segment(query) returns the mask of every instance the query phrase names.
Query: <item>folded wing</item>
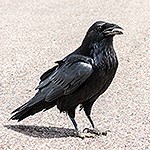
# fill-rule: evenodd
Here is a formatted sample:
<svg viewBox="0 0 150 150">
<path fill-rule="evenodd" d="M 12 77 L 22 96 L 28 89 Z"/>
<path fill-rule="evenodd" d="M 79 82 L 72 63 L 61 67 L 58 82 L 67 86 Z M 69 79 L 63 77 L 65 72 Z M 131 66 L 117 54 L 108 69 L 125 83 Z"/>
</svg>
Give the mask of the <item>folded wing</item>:
<svg viewBox="0 0 150 150">
<path fill-rule="evenodd" d="M 62 96 L 67 95 L 71 93 L 77 89 L 92 73 L 93 71 L 93 60 L 90 58 L 84 56 L 78 55 L 73 55 L 66 58 L 64 60 L 57 62 L 61 64 L 56 68 L 55 68 L 54 72 L 49 75 L 45 80 L 41 81 L 39 85 L 36 89 L 40 89 L 39 90 L 35 96 L 28 102 L 28 106 L 31 106 L 37 103 L 42 100 L 46 101 L 47 102 L 51 102 L 58 98 Z"/>
</svg>

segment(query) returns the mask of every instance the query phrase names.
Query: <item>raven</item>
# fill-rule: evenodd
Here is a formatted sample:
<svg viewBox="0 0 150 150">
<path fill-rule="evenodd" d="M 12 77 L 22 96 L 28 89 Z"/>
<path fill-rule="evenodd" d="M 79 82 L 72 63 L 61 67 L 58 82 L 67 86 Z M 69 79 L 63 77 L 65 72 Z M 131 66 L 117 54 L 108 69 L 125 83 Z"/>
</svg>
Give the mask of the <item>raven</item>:
<svg viewBox="0 0 150 150">
<path fill-rule="evenodd" d="M 29 116 L 39 112 L 40 111 L 45 111 L 55 106 L 56 105 L 60 112 L 67 112 L 78 134 L 79 133 L 76 121 L 75 120 L 75 110 L 78 105 L 80 105 L 81 109 L 83 108 L 87 117 L 92 125 L 94 131 L 95 127 L 90 115 L 91 113 L 91 109 L 93 104 L 100 95 L 105 92 L 111 83 L 115 75 L 118 66 L 118 62 L 116 54 L 113 47 L 113 37 L 119 34 L 123 34 L 121 27 L 115 24 L 102 21 L 97 21 L 91 26 L 87 32 L 85 37 L 80 47 L 60 61 L 56 61 L 57 65 L 45 72 L 40 78 L 41 81 L 36 89 L 38 90 L 34 97 L 32 98 L 26 103 L 12 112 L 12 113 L 16 113 L 9 119 L 20 121 Z M 89 129 L 89 132 L 93 131 Z"/>
</svg>

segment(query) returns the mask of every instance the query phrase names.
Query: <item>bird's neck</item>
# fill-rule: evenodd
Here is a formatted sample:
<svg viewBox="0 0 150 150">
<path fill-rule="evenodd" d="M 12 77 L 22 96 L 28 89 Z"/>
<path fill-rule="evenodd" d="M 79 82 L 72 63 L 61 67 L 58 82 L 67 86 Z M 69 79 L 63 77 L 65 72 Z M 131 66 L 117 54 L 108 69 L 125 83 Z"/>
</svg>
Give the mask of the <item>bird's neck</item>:
<svg viewBox="0 0 150 150">
<path fill-rule="evenodd" d="M 92 44 L 92 46 L 91 57 L 92 57 L 94 61 L 96 66 L 101 67 L 101 65 L 103 65 L 103 69 L 108 70 L 116 68 L 114 69 L 116 69 L 118 65 L 118 63 L 117 59 L 116 54 L 113 47 L 113 40 L 112 38 L 110 39 L 104 39 L 100 41 L 102 42 L 96 42 Z"/>
<path fill-rule="evenodd" d="M 100 42 L 95 42 L 91 44 L 92 53 L 98 53 L 96 54 L 100 53 L 104 53 L 102 54 L 107 53 L 114 53 L 113 42 L 113 38 L 111 37 L 109 38 L 102 39 Z"/>
<path fill-rule="evenodd" d="M 73 54 L 77 54 L 87 56 L 91 57 L 90 56 L 90 51 L 91 51 L 89 47 L 89 45 L 83 45 L 85 46 L 81 45 L 80 47 L 73 52 Z"/>
</svg>

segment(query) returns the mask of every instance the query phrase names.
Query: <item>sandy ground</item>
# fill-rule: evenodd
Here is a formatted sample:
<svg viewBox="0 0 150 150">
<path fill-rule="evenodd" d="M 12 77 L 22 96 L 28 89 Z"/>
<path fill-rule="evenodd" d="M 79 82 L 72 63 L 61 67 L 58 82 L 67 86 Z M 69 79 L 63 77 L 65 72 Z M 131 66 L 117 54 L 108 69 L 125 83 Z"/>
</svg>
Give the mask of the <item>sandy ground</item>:
<svg viewBox="0 0 150 150">
<path fill-rule="evenodd" d="M 36 150 L 63 149 L 78 150 L 82 149 L 89 150 L 96 149 L 105 150 L 150 150 L 150 68 L 150 46 L 150 4 L 149 0 L 98 0 L 93 1 L 91 0 L 37 0 L 0 0 L 0 149 L 5 150 L 27 150 L 31 149 Z M 26 119 L 19 123 L 12 121 L 8 122 L 12 111 L 32 97 L 35 93 L 34 89 L 38 84 L 40 75 L 49 68 L 53 66 L 55 61 L 62 58 L 69 53 L 74 50 L 80 45 L 85 34 L 88 28 L 97 20 L 104 20 L 116 23 L 124 28 L 124 36 L 119 36 L 115 37 L 114 42 L 119 61 L 119 67 L 117 73 L 113 82 L 107 91 L 98 99 L 93 108 L 92 115 L 97 128 L 112 131 L 106 136 L 102 136 L 94 138 L 87 138 L 83 140 L 73 136 L 73 127 L 68 117 L 64 114 L 60 114 L 58 110 L 54 108 L 44 113 L 42 112 Z M 89 123 L 83 112 L 76 110 L 76 119 L 80 128 L 90 127 Z"/>
</svg>

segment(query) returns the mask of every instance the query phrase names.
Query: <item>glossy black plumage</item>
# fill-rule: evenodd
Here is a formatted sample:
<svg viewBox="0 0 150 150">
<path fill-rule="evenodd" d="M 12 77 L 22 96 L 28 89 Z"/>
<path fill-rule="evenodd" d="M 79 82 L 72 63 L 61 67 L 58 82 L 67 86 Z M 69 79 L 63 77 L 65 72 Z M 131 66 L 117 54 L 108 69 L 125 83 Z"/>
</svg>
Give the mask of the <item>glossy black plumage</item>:
<svg viewBox="0 0 150 150">
<path fill-rule="evenodd" d="M 62 60 L 57 62 L 57 65 L 50 69 L 41 76 L 41 80 L 38 87 L 37 86 L 38 91 L 34 97 L 25 104 L 20 107 L 12 112 L 15 113 L 11 118 L 11 119 L 20 121 L 21 120 L 42 110 L 46 110 L 51 108 L 57 105 L 57 107 L 61 112 L 66 111 L 71 119 L 71 120 L 77 130 L 77 125 L 74 119 L 75 115 L 75 109 L 80 103 L 93 127 L 95 126 L 90 116 L 91 110 L 93 104 L 100 95 L 106 91 L 113 79 L 117 69 L 118 63 L 117 59 L 116 54 L 113 47 L 113 39 L 114 35 L 118 34 L 122 34 L 122 32 L 118 30 L 121 29 L 118 25 L 105 22 L 101 21 L 98 21 L 91 26 L 88 31 L 80 47 L 72 53 L 67 56 Z"/>
</svg>

